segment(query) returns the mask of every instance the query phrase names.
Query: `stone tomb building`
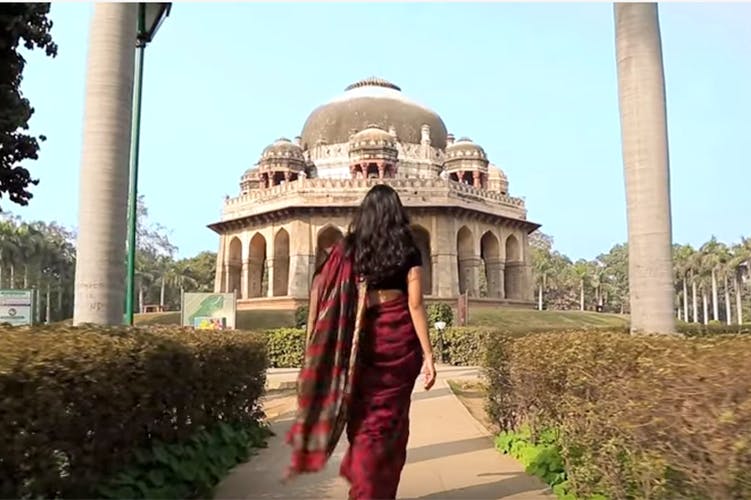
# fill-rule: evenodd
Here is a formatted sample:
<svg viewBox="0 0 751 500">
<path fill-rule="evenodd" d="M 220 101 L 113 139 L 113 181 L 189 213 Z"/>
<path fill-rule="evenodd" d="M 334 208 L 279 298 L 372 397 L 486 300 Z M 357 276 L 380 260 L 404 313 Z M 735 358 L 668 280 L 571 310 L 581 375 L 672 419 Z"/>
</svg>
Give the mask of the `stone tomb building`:
<svg viewBox="0 0 751 500">
<path fill-rule="evenodd" d="M 311 277 L 325 250 L 344 235 L 354 212 L 368 190 L 377 183 L 385 183 L 395 188 L 409 211 L 425 265 L 424 284 L 427 300 L 453 302 L 466 291 L 471 302 L 531 307 L 533 303 L 528 235 L 540 226 L 527 220 L 524 200 L 510 196 L 507 175 L 490 163 L 483 148 L 467 138 L 454 139 L 437 113 L 407 98 L 395 84 L 373 77 L 348 86 L 343 94 L 312 111 L 296 140 L 279 139 L 264 149 L 257 164 L 242 175 L 239 196 L 226 199 L 221 220 L 208 226 L 220 236 L 215 283 L 215 292 L 237 292 L 239 308 L 292 308 L 307 301 Z"/>
</svg>

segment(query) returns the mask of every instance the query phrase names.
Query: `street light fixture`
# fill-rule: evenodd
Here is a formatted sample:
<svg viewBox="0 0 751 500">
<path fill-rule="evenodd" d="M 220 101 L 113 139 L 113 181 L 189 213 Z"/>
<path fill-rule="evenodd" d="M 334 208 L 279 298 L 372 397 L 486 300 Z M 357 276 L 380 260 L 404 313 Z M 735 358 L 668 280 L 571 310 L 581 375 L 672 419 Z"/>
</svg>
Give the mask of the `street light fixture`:
<svg viewBox="0 0 751 500">
<path fill-rule="evenodd" d="M 131 135 L 131 145 L 128 220 L 128 242 L 125 317 L 123 322 L 127 325 L 132 325 L 134 312 L 135 270 L 138 186 L 139 149 L 140 145 L 140 125 L 144 58 L 146 45 L 152 41 L 162 23 L 171 11 L 171 3 L 138 3 L 138 26 L 136 44 L 136 51 L 133 111 L 133 121 Z"/>
</svg>

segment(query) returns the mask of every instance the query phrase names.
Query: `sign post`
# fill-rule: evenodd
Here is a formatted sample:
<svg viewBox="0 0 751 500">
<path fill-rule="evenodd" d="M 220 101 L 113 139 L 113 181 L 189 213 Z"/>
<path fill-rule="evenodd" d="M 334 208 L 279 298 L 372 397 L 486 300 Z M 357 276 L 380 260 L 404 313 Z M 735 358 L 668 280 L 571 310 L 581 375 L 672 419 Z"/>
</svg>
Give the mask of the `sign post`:
<svg viewBox="0 0 751 500">
<path fill-rule="evenodd" d="M 34 321 L 34 290 L 27 290 L 7 289 L 5 290 L 0 290 L 0 323 L 7 323 L 15 326 L 32 325 Z"/>
<path fill-rule="evenodd" d="M 181 308 L 181 325 L 198 329 L 216 330 L 231 329 L 236 329 L 236 293 L 183 293 Z"/>
</svg>

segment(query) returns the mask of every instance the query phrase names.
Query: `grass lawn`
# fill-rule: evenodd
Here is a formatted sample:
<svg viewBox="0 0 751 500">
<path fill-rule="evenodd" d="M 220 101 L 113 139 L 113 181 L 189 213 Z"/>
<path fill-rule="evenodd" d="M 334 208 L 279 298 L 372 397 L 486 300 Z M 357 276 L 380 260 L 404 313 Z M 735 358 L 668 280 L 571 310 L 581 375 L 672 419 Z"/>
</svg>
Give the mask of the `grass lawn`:
<svg viewBox="0 0 751 500">
<path fill-rule="evenodd" d="M 614 314 L 573 311 L 540 311 L 524 309 L 511 309 L 496 307 L 470 309 L 469 317 L 471 325 L 484 326 L 497 326 L 509 330 L 527 330 L 556 329 L 586 327 L 625 327 L 628 323 L 628 317 Z M 246 310 L 238 312 L 237 320 L 239 329 L 248 330 L 260 330 L 283 327 L 294 327 L 294 311 L 264 310 Z M 178 324 L 180 319 L 180 312 L 167 312 L 136 315 L 136 323 L 140 325 L 160 325 Z"/>
<path fill-rule="evenodd" d="M 611 327 L 616 328 L 628 326 L 628 316 L 615 314 L 575 311 L 541 311 L 525 309 L 511 309 L 496 307 L 469 309 L 469 325 L 496 327 L 514 331 L 519 330 L 564 329 L 582 327 Z"/>
</svg>

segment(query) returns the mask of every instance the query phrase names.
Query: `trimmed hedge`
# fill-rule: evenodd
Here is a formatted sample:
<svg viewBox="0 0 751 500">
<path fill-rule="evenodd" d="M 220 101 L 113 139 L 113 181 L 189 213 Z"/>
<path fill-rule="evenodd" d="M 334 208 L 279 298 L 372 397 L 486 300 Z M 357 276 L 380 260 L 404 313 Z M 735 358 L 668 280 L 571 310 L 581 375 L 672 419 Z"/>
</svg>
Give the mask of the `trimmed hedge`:
<svg viewBox="0 0 751 500">
<path fill-rule="evenodd" d="M 289 328 L 282 328 L 280 329 L 269 330 L 264 333 L 264 338 L 266 342 L 269 366 L 275 368 L 298 368 L 302 366 L 304 356 L 306 333 L 305 329 Z"/>
<path fill-rule="evenodd" d="M 663 336 L 635 336 L 603 332 L 539 334 L 513 339 L 504 335 L 490 336 L 485 363 L 489 386 L 489 414 L 502 430 L 515 431 L 527 426 L 536 434 L 552 429 L 556 431 L 570 490 L 580 499 L 602 494 L 609 498 L 751 498 L 751 336 L 726 335 L 709 338 L 690 338 Z"/>
<path fill-rule="evenodd" d="M 136 451 L 167 444 L 184 442 L 223 422 L 237 429 L 258 427 L 263 415 L 257 399 L 263 394 L 267 364 L 265 342 L 260 335 L 237 332 L 198 332 L 183 328 L 140 329 L 50 326 L 29 328 L 0 328 L 0 470 L 0 497 L 69 497 L 88 498 L 100 496 L 92 490 L 133 465 Z"/>
</svg>

